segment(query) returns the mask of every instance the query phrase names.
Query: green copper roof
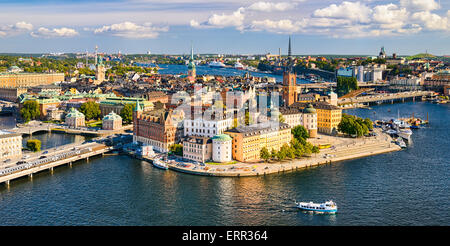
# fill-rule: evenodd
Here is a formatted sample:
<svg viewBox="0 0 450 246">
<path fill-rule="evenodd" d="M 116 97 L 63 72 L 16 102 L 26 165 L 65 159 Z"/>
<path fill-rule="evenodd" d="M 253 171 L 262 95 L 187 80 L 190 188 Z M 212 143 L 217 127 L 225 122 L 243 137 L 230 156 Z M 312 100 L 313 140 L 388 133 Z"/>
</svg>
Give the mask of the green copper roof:
<svg viewBox="0 0 450 246">
<path fill-rule="evenodd" d="M 110 113 L 103 118 L 103 120 L 122 120 L 122 118 L 113 111 L 110 112 Z"/>
<path fill-rule="evenodd" d="M 313 104 L 308 104 L 308 106 L 304 109 L 304 113 L 316 113 L 316 109 L 311 105 Z"/>
<path fill-rule="evenodd" d="M 76 118 L 80 117 L 84 117 L 84 115 L 80 112 L 74 108 L 72 107 L 69 112 L 66 116 L 66 118 L 76 117 Z"/>
<path fill-rule="evenodd" d="M 219 134 L 221 135 L 217 135 L 212 138 L 214 140 L 223 142 L 226 141 L 232 140 L 232 139 L 229 135 L 225 134 Z"/>
</svg>

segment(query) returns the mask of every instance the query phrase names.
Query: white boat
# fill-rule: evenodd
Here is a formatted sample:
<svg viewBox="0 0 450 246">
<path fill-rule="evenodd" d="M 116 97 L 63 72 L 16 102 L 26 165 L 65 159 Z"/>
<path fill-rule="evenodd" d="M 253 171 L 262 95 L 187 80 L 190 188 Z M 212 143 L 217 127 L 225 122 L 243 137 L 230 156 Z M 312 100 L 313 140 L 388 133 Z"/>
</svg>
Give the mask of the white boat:
<svg viewBox="0 0 450 246">
<path fill-rule="evenodd" d="M 407 146 L 403 140 L 402 138 L 398 138 L 396 141 L 396 144 L 400 146 L 402 148 L 406 148 Z"/>
<path fill-rule="evenodd" d="M 412 134 L 412 131 L 409 129 L 401 129 L 397 132 L 397 136 L 398 135 L 403 138 L 409 140 Z"/>
<path fill-rule="evenodd" d="M 387 132 L 385 133 L 392 135 L 393 134 L 397 134 L 397 131 L 393 130 L 394 129 L 390 129 L 385 131 Z"/>
<path fill-rule="evenodd" d="M 323 203 L 318 203 L 308 202 L 310 203 L 304 202 L 296 202 L 297 209 L 298 208 L 305 211 L 309 211 L 317 213 L 321 213 L 334 214 L 337 212 L 337 206 L 334 202 L 330 200 Z"/>
<path fill-rule="evenodd" d="M 244 69 L 244 65 L 242 64 L 238 61 L 237 61 L 234 66 L 235 69 L 242 70 Z"/>
<path fill-rule="evenodd" d="M 168 169 L 168 165 L 160 160 L 158 159 L 154 159 L 153 162 L 153 166 L 157 167 L 158 168 L 166 170 Z"/>
<path fill-rule="evenodd" d="M 225 64 L 221 63 L 223 62 L 217 61 L 213 61 L 209 63 L 208 66 L 212 67 L 223 68 L 225 67 Z"/>
</svg>

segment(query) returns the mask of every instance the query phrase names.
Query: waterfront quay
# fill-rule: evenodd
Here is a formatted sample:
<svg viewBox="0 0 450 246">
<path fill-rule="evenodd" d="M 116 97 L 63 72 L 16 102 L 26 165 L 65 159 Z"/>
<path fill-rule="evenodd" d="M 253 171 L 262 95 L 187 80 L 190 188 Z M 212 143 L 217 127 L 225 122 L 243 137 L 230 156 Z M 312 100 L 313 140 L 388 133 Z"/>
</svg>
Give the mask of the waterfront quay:
<svg viewBox="0 0 450 246">
<path fill-rule="evenodd" d="M 353 138 L 336 137 L 325 135 L 321 135 L 316 139 L 310 139 L 311 143 L 316 144 L 333 143 L 331 148 L 323 149 L 317 154 L 313 154 L 309 157 L 298 159 L 293 159 L 280 162 L 266 162 L 244 163 L 240 162 L 232 164 L 222 164 L 218 165 L 212 164 L 208 164 L 202 166 L 191 163 L 176 162 L 168 164 L 170 170 L 196 175 L 222 177 L 234 177 L 257 176 L 294 171 L 317 166 L 330 164 L 341 161 L 359 158 L 402 150 L 399 146 L 394 143 L 392 138 L 388 134 L 382 133 L 381 129 L 373 129 L 377 136 L 373 137 Z M 143 159 L 152 162 L 152 158 L 145 158 Z"/>
<path fill-rule="evenodd" d="M 94 142 L 86 143 L 69 144 L 50 150 L 43 151 L 32 155 L 28 158 L 22 160 L 23 164 L 14 164 L 0 167 L 0 183 L 4 183 L 8 186 L 10 185 L 10 181 L 16 179 L 27 176 L 32 178 L 35 173 L 47 170 L 53 173 L 53 168 L 66 164 L 70 166 L 75 162 L 81 160 L 85 160 L 89 161 L 89 158 L 94 156 L 101 155 L 111 150 L 111 147 L 106 146 L 106 145 Z"/>
</svg>

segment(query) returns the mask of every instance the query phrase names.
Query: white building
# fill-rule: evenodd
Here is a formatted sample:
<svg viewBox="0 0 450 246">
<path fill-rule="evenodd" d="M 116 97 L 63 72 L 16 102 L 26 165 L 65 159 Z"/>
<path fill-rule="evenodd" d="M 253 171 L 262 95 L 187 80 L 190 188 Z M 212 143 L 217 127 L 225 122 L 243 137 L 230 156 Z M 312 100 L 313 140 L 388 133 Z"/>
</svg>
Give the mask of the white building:
<svg viewBox="0 0 450 246">
<path fill-rule="evenodd" d="M 4 160 L 21 157 L 22 153 L 22 138 L 21 134 L 17 133 L 7 132 L 9 131 L 0 130 L 0 165 L 2 165 Z"/>
<path fill-rule="evenodd" d="M 222 134 L 231 127 L 233 123 L 233 119 L 230 117 L 228 118 L 224 117 L 220 119 L 204 119 L 205 117 L 200 117 L 193 119 L 184 119 L 184 136 L 198 136 L 211 138 L 213 136 Z"/>
<path fill-rule="evenodd" d="M 398 76 L 389 81 L 390 86 L 391 85 L 409 86 L 420 86 L 421 84 L 421 79 L 417 77 L 410 77 L 406 78 L 404 77 L 402 78 Z"/>
<path fill-rule="evenodd" d="M 228 162 L 232 160 L 232 139 L 229 135 L 225 134 L 221 134 L 221 135 L 214 136 L 212 139 L 212 147 L 213 145 L 212 154 L 212 158 L 214 162 Z"/>
</svg>

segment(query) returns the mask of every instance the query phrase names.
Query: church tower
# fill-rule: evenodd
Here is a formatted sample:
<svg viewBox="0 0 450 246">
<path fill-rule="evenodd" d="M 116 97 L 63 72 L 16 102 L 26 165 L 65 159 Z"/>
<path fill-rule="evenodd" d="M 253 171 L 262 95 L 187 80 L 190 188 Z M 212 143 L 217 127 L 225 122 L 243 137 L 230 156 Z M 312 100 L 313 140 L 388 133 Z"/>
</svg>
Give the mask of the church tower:
<svg viewBox="0 0 450 246">
<path fill-rule="evenodd" d="M 195 82 L 196 78 L 196 66 L 194 60 L 193 50 L 193 46 L 191 44 L 191 55 L 188 66 L 188 78 L 190 82 Z"/>
<path fill-rule="evenodd" d="M 103 65 L 103 60 L 102 56 L 98 56 L 98 61 L 96 61 L 96 79 L 95 84 L 99 84 L 105 81 L 105 74 L 106 70 L 104 64 Z"/>
<path fill-rule="evenodd" d="M 291 39 L 289 36 L 288 57 L 288 63 L 283 73 L 283 93 L 282 97 L 284 102 L 284 106 L 289 106 L 293 104 L 296 100 L 297 96 L 296 89 L 297 88 L 296 83 L 296 74 L 294 70 L 291 51 Z"/>
</svg>

